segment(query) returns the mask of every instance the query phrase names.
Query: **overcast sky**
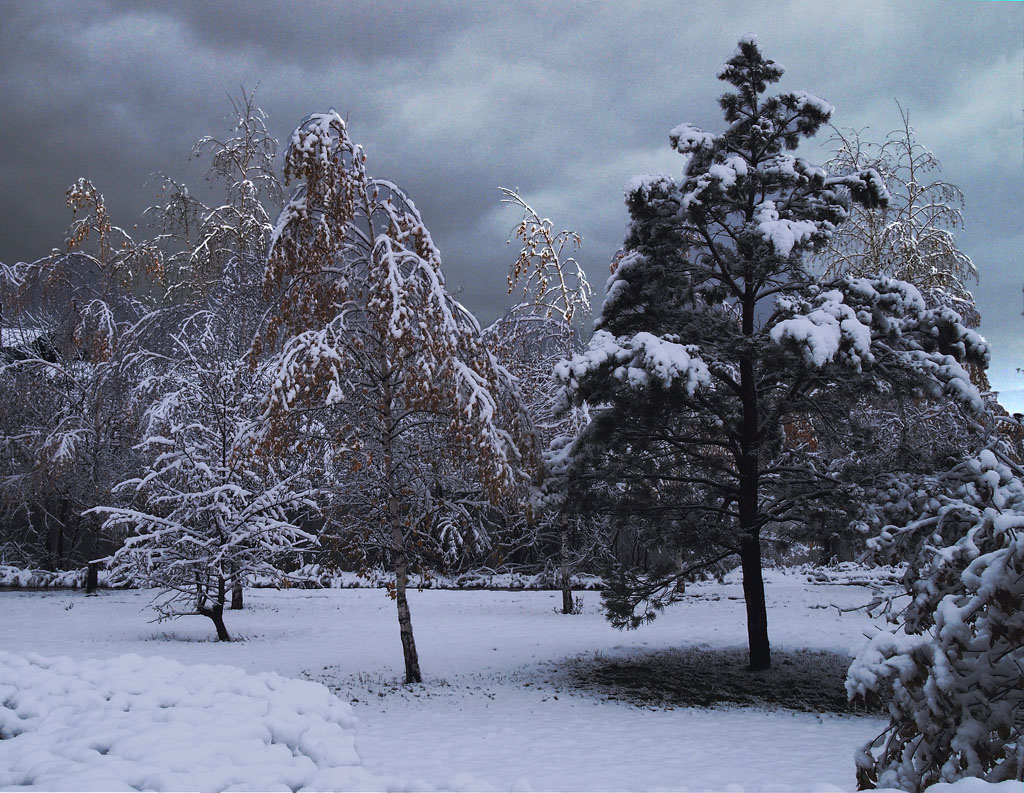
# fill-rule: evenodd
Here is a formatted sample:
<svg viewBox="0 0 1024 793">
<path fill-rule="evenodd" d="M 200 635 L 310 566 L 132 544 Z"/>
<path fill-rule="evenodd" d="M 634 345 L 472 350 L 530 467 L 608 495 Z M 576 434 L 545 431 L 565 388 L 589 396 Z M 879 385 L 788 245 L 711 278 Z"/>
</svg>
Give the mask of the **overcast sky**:
<svg viewBox="0 0 1024 793">
<path fill-rule="evenodd" d="M 579 258 L 600 291 L 625 227 L 622 185 L 636 172 L 680 172 L 682 157 L 668 148 L 668 131 L 684 120 L 720 132 L 717 71 L 744 33 L 756 32 L 765 54 L 788 68 L 780 89 L 806 89 L 835 105 L 834 123 L 880 138 L 900 122 L 895 99 L 908 109 L 918 138 L 944 162 L 944 176 L 965 190 L 967 227 L 957 236 L 981 274 L 975 293 L 994 356 L 990 377 L 1009 409 L 1024 410 L 1024 317 L 1021 313 L 1024 281 L 1024 2 L 868 2 L 856 0 L 559 3 L 265 2 L 0 2 L 0 262 L 37 258 L 61 243 L 70 216 L 63 204 L 64 190 L 79 176 L 89 177 L 106 196 L 118 224 L 131 226 L 154 197 L 144 186 L 149 174 L 161 170 L 203 195 L 202 166 L 187 159 L 197 137 L 227 131 L 228 95 L 260 83 L 257 101 L 270 116 L 271 131 L 283 142 L 303 115 L 333 106 L 349 119 L 351 134 L 366 149 L 368 172 L 399 182 L 416 202 L 443 256 L 449 284 L 485 324 L 509 303 L 504 279 L 515 250 L 505 244 L 518 217 L 500 202 L 498 186 L 517 187 L 538 211 L 585 237 Z"/>
</svg>

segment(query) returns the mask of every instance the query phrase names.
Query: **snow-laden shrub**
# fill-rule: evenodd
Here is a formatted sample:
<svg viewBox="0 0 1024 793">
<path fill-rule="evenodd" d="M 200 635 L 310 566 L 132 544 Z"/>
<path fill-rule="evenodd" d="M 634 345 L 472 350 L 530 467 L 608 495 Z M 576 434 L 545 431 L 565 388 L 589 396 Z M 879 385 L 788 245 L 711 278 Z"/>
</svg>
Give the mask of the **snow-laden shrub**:
<svg viewBox="0 0 1024 793">
<path fill-rule="evenodd" d="M 410 576 L 409 585 L 419 589 L 451 590 L 468 589 L 544 591 L 558 589 L 560 585 L 557 571 L 549 570 L 538 573 L 512 572 L 498 572 L 485 567 L 453 575 L 420 572 Z M 395 574 L 377 567 L 358 572 L 334 570 L 315 563 L 302 566 L 286 576 L 254 576 L 251 583 L 258 588 L 321 588 L 332 589 L 385 588 L 394 586 Z M 577 590 L 598 590 L 604 587 L 604 580 L 599 576 L 583 573 L 570 575 L 571 588 Z"/>
<path fill-rule="evenodd" d="M 87 576 L 87 569 L 83 568 L 71 570 L 51 571 L 0 564 L 0 588 L 9 587 L 24 589 L 67 588 L 77 589 L 84 588 Z M 108 577 L 107 571 L 101 569 L 98 573 L 98 580 L 101 585 L 105 585 Z"/>
<path fill-rule="evenodd" d="M 893 587 L 901 582 L 905 576 L 906 568 L 905 564 L 885 565 L 868 564 L 860 562 L 841 562 L 835 565 L 827 566 L 804 564 L 793 569 L 804 575 L 810 584 L 863 586 L 879 590 Z"/>
<path fill-rule="evenodd" d="M 850 697 L 889 694 L 890 725 L 856 757 L 859 788 L 898 787 L 915 793 L 934 783 L 975 776 L 992 782 L 1024 778 L 1024 487 L 1020 469 L 988 450 L 936 478 L 922 495 L 923 511 L 917 519 L 901 527 L 888 526 L 872 544 L 877 552 L 900 551 L 914 555 L 905 580 L 911 600 L 896 631 L 877 635 L 851 666 L 846 686 Z"/>
<path fill-rule="evenodd" d="M 350 707 L 321 684 L 286 678 L 273 673 L 250 674 L 231 666 L 187 665 L 163 658 L 126 655 L 111 659 L 79 661 L 64 657 L 19 656 L 0 650 L 0 789 L 55 790 L 115 790 L 128 789 L 221 791 L 231 789 L 369 790 L 380 786 L 363 768 L 355 747 L 355 720 Z"/>
</svg>

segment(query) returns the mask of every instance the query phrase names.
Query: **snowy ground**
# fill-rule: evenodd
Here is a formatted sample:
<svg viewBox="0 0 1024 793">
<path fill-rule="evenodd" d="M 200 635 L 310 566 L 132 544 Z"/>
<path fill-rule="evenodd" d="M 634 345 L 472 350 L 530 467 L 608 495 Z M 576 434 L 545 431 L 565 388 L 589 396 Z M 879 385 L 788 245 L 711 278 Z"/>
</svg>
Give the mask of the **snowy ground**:
<svg viewBox="0 0 1024 793">
<path fill-rule="evenodd" d="M 401 686 L 401 652 L 393 604 L 382 590 L 252 591 L 245 611 L 227 614 L 228 629 L 241 641 L 224 644 L 211 641 L 213 623 L 199 616 L 162 624 L 149 624 L 148 591 L 102 592 L 98 597 L 63 591 L 0 592 L 0 633 L 5 651 L 86 659 L 109 659 L 122 654 L 157 655 L 185 663 L 229 664 L 251 672 L 271 672 L 323 682 L 351 705 L 358 722 L 355 744 L 366 771 L 386 787 L 418 789 L 575 790 L 854 790 L 853 749 L 882 730 L 882 719 L 766 708 L 725 707 L 709 709 L 633 704 L 613 698 L 616 691 L 572 687 L 572 672 L 579 667 L 684 646 L 723 648 L 745 644 L 743 605 L 738 583 L 694 585 L 687 600 L 670 608 L 651 625 L 626 634 L 613 629 L 601 617 L 596 593 L 584 593 L 584 613 L 574 616 L 558 615 L 559 594 L 550 592 L 428 591 L 410 593 L 414 625 L 426 682 L 419 686 Z M 859 612 L 841 614 L 832 607 L 866 603 L 870 594 L 861 586 L 809 585 L 800 576 L 769 574 L 769 625 L 774 648 L 854 652 L 873 629 L 871 620 Z"/>
</svg>

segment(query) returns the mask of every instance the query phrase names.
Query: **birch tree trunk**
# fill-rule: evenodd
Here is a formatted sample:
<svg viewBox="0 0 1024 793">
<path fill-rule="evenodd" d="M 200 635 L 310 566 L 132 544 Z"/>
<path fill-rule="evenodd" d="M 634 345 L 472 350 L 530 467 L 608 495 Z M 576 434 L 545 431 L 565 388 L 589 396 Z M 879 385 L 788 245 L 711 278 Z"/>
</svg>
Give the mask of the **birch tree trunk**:
<svg viewBox="0 0 1024 793">
<path fill-rule="evenodd" d="M 394 427 L 392 407 L 391 369 L 385 358 L 382 369 L 382 442 L 384 457 L 385 478 L 389 491 L 388 508 L 394 557 L 395 579 L 395 595 L 404 661 L 406 683 L 418 683 L 422 681 L 411 621 L 411 614 L 407 598 L 408 560 L 405 548 L 406 539 L 405 529 L 402 524 L 400 503 L 396 493 L 397 486 L 392 454 L 392 432 Z"/>
<path fill-rule="evenodd" d="M 404 547 L 404 532 L 399 519 L 397 499 L 392 497 L 390 507 L 392 519 L 392 539 L 396 548 L 395 557 L 395 592 L 401 640 L 403 649 L 406 683 L 418 683 L 422 681 L 411 621 L 411 615 L 407 598 L 408 563 Z"/>
</svg>

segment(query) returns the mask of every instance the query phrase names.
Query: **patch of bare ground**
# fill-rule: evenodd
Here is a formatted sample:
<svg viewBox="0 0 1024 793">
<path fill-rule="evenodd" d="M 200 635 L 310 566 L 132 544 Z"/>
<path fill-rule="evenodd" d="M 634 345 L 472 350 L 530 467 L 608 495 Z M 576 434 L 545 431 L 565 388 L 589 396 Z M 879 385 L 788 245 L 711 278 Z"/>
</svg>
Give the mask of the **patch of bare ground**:
<svg viewBox="0 0 1024 793">
<path fill-rule="evenodd" d="M 884 705 L 869 707 L 862 702 L 848 702 L 844 685 L 847 669 L 853 659 L 843 654 L 814 650 L 772 650 L 772 669 L 764 671 L 748 670 L 746 647 L 712 649 L 695 647 L 646 652 L 614 657 L 599 654 L 571 659 L 563 679 L 567 687 L 644 707 L 700 707 L 731 706 L 788 709 L 807 712 L 864 715 L 884 713 Z"/>
</svg>

